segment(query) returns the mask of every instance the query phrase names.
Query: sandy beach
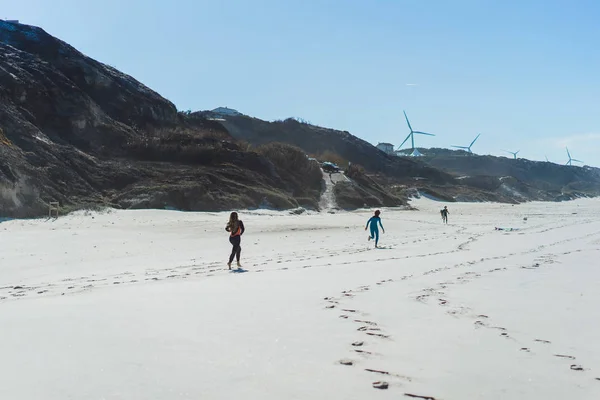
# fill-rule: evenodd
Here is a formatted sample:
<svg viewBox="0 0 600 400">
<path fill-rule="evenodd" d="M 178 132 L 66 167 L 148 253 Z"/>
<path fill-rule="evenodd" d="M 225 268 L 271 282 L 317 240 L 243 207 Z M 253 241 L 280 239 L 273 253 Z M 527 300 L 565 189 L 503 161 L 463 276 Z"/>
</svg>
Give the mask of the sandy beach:
<svg viewBox="0 0 600 400">
<path fill-rule="evenodd" d="M 449 225 L 442 225 L 439 210 L 444 204 L 422 198 L 411 203 L 418 211 L 381 209 L 385 231 L 376 250 L 363 228 L 372 211 L 303 214 L 269 211 L 239 211 L 247 230 L 242 239 L 242 270 L 227 271 L 226 263 L 230 248 L 224 228 L 228 214 L 149 210 L 137 211 L 79 212 L 53 220 L 13 220 L 0 222 L 0 399 L 165 399 L 390 399 L 407 398 L 446 400 L 483 399 L 600 399 L 600 200 L 586 199 L 562 203 L 530 203 L 519 205 L 450 203 Z"/>
</svg>

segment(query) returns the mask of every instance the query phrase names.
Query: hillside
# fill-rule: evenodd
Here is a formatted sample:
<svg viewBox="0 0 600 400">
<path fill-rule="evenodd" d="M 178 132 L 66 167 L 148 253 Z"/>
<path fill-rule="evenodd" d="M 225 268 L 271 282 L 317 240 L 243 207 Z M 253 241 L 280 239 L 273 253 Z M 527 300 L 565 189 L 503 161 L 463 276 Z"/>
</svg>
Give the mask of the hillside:
<svg viewBox="0 0 600 400">
<path fill-rule="evenodd" d="M 217 123 L 201 118 L 191 118 L 177 111 L 173 104 L 131 77 L 88 57 L 37 27 L 0 21 L 0 217 L 20 217 L 42 215 L 47 212 L 47 203 L 56 200 L 68 208 L 90 205 L 107 205 L 126 208 L 173 208 L 187 210 L 223 210 L 259 207 L 291 208 L 300 206 L 317 207 L 322 185 L 321 169 L 308 161 L 302 152 L 289 146 L 263 146 L 249 151 L 243 148 Z"/>
<path fill-rule="evenodd" d="M 444 149 L 423 149 L 424 156 L 421 160 L 431 166 L 455 175 L 462 184 L 479 187 L 500 195 L 508 195 L 517 200 L 548 200 L 552 201 L 565 200 L 581 197 L 600 195 L 600 169 L 589 167 L 569 166 L 546 162 L 538 162 L 520 158 L 516 159 L 505 157 L 471 154 L 461 151 L 455 151 Z"/>
<path fill-rule="evenodd" d="M 371 182 L 369 186 L 371 193 L 385 191 L 385 195 L 376 195 L 380 200 L 389 194 L 403 199 L 422 193 L 447 201 L 491 201 L 513 203 L 536 200 L 553 201 L 600 195 L 600 175 L 597 169 L 563 166 L 555 164 L 500 157 L 470 155 L 465 152 L 442 149 L 421 149 L 426 156 L 417 158 L 390 156 L 379 150 L 369 143 L 354 136 L 347 132 L 324 128 L 290 119 L 282 121 L 269 122 L 246 116 L 225 116 L 221 124 L 233 137 L 257 145 L 275 140 L 292 144 L 315 156 L 335 156 L 363 167 Z M 201 112 L 196 115 L 210 116 L 211 112 Z M 353 204 L 361 203 L 359 199 L 353 199 Z M 372 197 L 365 194 L 362 199 Z"/>
<path fill-rule="evenodd" d="M 358 179 L 353 179 L 353 185 L 346 184 L 340 185 L 336 191 L 340 201 L 347 208 L 367 206 L 390 206 L 407 204 L 408 196 L 403 191 L 391 190 L 392 184 L 401 184 L 410 187 L 419 186 L 449 189 L 457 184 L 453 176 L 414 159 L 390 156 L 382 152 L 369 143 L 345 131 L 325 128 L 298 121 L 292 118 L 281 121 L 269 122 L 243 115 L 239 116 L 216 115 L 210 111 L 195 112 L 191 115 L 203 118 L 219 117 L 221 124 L 233 138 L 257 146 L 274 141 L 286 143 L 299 147 L 309 155 L 317 158 L 321 161 L 334 161 L 345 167 L 349 161 L 352 165 L 359 165 L 365 171 L 353 175 Z M 330 155 L 339 158 L 329 160 Z"/>
</svg>

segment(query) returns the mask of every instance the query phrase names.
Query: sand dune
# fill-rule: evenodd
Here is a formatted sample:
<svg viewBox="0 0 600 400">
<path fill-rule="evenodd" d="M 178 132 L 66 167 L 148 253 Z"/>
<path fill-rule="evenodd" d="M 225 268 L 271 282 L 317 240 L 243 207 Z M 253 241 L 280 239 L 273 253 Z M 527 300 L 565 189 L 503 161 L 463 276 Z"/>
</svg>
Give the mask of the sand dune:
<svg viewBox="0 0 600 400">
<path fill-rule="evenodd" d="M 420 211 L 383 210 L 381 249 L 374 249 L 363 230 L 370 211 L 298 215 L 266 211 L 240 212 L 247 229 L 242 241 L 243 270 L 230 272 L 224 265 L 230 249 L 224 229 L 225 213 L 185 213 L 173 211 L 113 211 L 106 213 L 79 213 L 53 220 L 16 220 L 0 222 L 0 378 L 0 399 L 229 399 L 233 398 L 314 399 L 420 398 L 425 399 L 600 399 L 600 293 L 600 201 L 582 200 L 566 203 L 532 203 L 516 206 L 493 204 L 450 204 L 450 225 L 442 226 L 436 201 L 420 200 L 413 203 Z"/>
</svg>

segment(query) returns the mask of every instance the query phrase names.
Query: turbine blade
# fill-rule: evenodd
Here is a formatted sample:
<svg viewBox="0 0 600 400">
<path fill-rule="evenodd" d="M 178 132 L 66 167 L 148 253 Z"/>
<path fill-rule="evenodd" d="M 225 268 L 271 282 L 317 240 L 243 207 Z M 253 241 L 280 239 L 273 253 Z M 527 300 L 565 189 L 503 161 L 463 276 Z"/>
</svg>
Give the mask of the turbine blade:
<svg viewBox="0 0 600 400">
<path fill-rule="evenodd" d="M 583 161 L 575 159 L 572 159 L 572 161 L 583 163 Z"/>
<path fill-rule="evenodd" d="M 568 149 L 568 147 L 566 147 L 566 149 L 569 159 L 571 159 L 571 157 L 570 153 Z"/>
<path fill-rule="evenodd" d="M 464 149 L 468 149 L 468 147 L 462 146 L 450 146 L 454 148 Z"/>
<path fill-rule="evenodd" d="M 412 133 L 410 134 L 409 134 L 401 144 L 399 147 L 400 148 L 405 144 L 407 140 L 411 137 Z"/>
<path fill-rule="evenodd" d="M 476 142 L 480 135 L 479 133 L 476 137 L 471 143 L 469 147 L 469 148 Z"/>
<path fill-rule="evenodd" d="M 412 127 L 407 116 L 405 111 L 403 110 L 404 115 L 407 123 L 412 134 L 413 130 Z"/>
<path fill-rule="evenodd" d="M 435 134 L 432 134 L 418 131 L 414 131 L 413 133 L 425 135 L 431 136 L 435 136 Z"/>
</svg>

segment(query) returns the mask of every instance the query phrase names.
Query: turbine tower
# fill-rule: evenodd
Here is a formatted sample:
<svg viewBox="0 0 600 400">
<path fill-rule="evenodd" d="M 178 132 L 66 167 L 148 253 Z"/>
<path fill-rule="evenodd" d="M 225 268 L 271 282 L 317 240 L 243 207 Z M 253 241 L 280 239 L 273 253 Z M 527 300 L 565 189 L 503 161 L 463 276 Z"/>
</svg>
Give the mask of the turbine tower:
<svg viewBox="0 0 600 400">
<path fill-rule="evenodd" d="M 409 138 L 411 139 L 411 147 L 412 151 L 410 155 L 410 156 L 414 157 L 421 156 L 423 155 L 415 148 L 414 139 L 414 135 L 417 134 L 432 136 L 436 136 L 433 134 L 427 133 L 419 131 L 415 131 L 413 130 L 405 111 L 403 111 L 407 124 L 410 130 L 409 134 L 398 148 L 399 149 L 404 145 Z"/>
<path fill-rule="evenodd" d="M 462 149 L 472 154 L 471 148 L 473 145 L 477 140 L 481 134 L 478 134 L 474 140 L 473 140 L 469 146 L 450 146 L 454 148 Z"/>
<path fill-rule="evenodd" d="M 566 149 L 569 159 L 566 164 L 567 165 L 571 166 L 573 161 L 583 163 L 583 161 L 575 159 L 572 159 L 572 158 L 568 149 L 567 147 Z"/>
<path fill-rule="evenodd" d="M 502 150 L 505 152 L 513 155 L 514 159 L 517 159 L 517 154 L 521 151 L 519 150 L 515 152 L 508 151 L 506 150 Z"/>
</svg>

